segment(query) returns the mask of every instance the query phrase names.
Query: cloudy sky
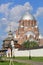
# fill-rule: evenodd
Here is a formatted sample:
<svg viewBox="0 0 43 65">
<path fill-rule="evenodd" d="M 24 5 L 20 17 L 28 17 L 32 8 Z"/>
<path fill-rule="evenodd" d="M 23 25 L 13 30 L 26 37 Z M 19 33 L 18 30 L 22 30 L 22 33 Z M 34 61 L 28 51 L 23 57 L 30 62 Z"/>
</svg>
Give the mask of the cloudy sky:
<svg viewBox="0 0 43 65">
<path fill-rule="evenodd" d="M 23 14 L 27 11 L 28 11 L 33 15 L 34 15 L 37 21 L 37 23 L 39 27 L 40 34 L 42 34 L 43 36 L 43 0 L 0 0 L 0 46 L 2 43 L 1 44 L 2 41 L 7 35 L 10 28 L 10 26 L 11 24 L 11 28 L 13 32 L 17 29 L 18 25 L 18 22 L 21 18 Z"/>
</svg>

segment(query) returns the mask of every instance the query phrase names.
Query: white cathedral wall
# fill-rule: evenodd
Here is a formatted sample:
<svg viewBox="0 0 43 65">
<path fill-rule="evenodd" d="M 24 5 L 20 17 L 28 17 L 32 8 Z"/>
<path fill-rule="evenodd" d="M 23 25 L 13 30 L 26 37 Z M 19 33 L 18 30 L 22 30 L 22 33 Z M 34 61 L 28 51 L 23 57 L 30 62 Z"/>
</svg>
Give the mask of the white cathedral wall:
<svg viewBox="0 0 43 65">
<path fill-rule="evenodd" d="M 38 49 L 30 50 L 15 50 L 14 52 L 14 56 L 17 57 L 22 57 L 27 56 L 27 58 L 30 54 L 31 57 L 42 57 L 43 55 L 43 47 L 42 49 Z"/>
</svg>

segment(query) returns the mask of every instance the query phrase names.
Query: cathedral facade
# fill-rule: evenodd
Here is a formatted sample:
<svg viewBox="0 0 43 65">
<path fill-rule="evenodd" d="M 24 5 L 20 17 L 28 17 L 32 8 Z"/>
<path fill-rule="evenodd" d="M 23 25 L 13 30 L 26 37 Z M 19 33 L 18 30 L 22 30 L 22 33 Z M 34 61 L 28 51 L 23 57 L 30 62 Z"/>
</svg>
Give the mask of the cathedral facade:
<svg viewBox="0 0 43 65">
<path fill-rule="evenodd" d="M 23 16 L 19 22 L 19 26 L 17 31 L 16 29 L 16 35 L 15 33 L 14 40 L 15 38 L 18 42 L 18 44 L 21 44 L 19 45 L 23 44 L 23 42 L 27 40 L 31 41 L 35 41 L 39 42 L 39 30 L 37 25 L 37 21 L 35 20 L 34 16 L 27 12 L 25 13 L 27 14 L 23 15 Z"/>
</svg>

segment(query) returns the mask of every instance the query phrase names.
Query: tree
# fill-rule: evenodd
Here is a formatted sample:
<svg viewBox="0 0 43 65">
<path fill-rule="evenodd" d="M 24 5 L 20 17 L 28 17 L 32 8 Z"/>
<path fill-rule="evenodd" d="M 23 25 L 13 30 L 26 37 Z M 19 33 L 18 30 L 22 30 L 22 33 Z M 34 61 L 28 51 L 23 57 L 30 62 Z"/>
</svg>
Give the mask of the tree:
<svg viewBox="0 0 43 65">
<path fill-rule="evenodd" d="M 28 40 L 23 43 L 23 47 L 31 49 L 29 48 L 35 48 L 39 46 L 37 42 L 35 41 L 30 41 Z"/>
<path fill-rule="evenodd" d="M 23 42 L 22 46 L 26 48 L 30 48 L 29 47 L 30 42 L 28 40 L 24 42 Z"/>
<path fill-rule="evenodd" d="M 35 41 L 31 41 L 30 44 L 30 48 L 35 48 L 39 47 L 38 42 Z"/>
</svg>

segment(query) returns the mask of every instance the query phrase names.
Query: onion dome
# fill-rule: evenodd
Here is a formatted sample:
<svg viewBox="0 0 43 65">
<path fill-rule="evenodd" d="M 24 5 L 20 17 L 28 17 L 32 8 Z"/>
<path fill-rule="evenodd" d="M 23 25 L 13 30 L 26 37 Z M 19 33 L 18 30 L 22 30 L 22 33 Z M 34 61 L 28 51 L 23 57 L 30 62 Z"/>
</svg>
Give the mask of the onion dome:
<svg viewBox="0 0 43 65">
<path fill-rule="evenodd" d="M 25 12 L 27 13 L 23 15 L 22 20 L 35 20 L 34 16 L 31 14 L 27 12 Z"/>
</svg>

